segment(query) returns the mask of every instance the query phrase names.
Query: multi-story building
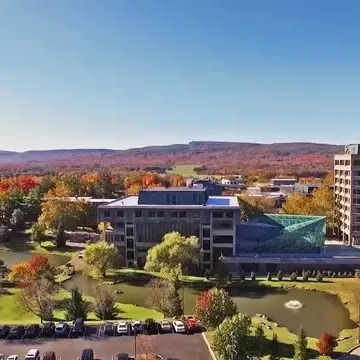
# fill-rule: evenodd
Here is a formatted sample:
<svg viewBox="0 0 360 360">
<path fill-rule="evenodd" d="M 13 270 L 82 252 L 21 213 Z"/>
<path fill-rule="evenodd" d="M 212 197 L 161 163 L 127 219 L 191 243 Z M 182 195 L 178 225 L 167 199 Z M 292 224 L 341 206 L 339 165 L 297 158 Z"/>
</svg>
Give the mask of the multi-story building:
<svg viewBox="0 0 360 360">
<path fill-rule="evenodd" d="M 335 202 L 339 219 L 339 234 L 344 243 L 351 245 L 360 243 L 360 145 L 349 145 L 345 147 L 345 154 L 334 155 L 334 186 Z"/>
<path fill-rule="evenodd" d="M 210 196 L 208 188 L 200 188 L 182 187 L 184 188 L 153 188 L 140 191 L 139 196 L 128 196 L 98 207 L 98 220 L 109 225 L 104 228 L 106 240 L 114 243 L 119 249 L 124 266 L 130 266 L 136 263 L 140 266 L 144 264 L 147 250 L 160 242 L 165 234 L 172 231 L 177 231 L 186 236 L 194 235 L 199 237 L 201 249 L 201 264 L 203 269 L 213 269 L 215 260 L 222 256 L 236 256 L 236 225 L 240 220 L 240 207 L 236 196 Z"/>
<path fill-rule="evenodd" d="M 295 185 L 297 183 L 297 179 L 293 178 L 287 178 L 289 179 L 281 178 L 274 178 L 270 180 L 270 184 L 273 186 L 291 185 Z"/>
<path fill-rule="evenodd" d="M 319 188 L 320 184 L 314 183 L 296 183 L 294 188 L 295 192 L 306 195 L 311 195 L 314 190 L 318 188 Z"/>
</svg>

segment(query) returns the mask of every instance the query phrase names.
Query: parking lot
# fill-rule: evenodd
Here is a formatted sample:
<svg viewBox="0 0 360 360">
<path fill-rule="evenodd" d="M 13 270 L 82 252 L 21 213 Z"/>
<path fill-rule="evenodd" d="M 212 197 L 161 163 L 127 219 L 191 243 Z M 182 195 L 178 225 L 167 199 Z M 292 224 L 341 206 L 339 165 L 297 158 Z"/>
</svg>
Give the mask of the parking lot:
<svg viewBox="0 0 360 360">
<path fill-rule="evenodd" d="M 18 354 L 22 359 L 30 348 L 34 348 L 39 349 L 41 354 L 47 351 L 54 351 L 56 355 L 57 359 L 75 359 L 80 356 L 83 349 L 88 348 L 93 349 L 96 359 L 115 359 L 116 354 L 123 352 L 134 355 L 135 336 L 108 336 L 99 334 L 99 328 L 93 327 L 92 330 L 97 329 L 94 333 L 78 338 L 46 338 L 15 340 L 0 340 L 0 353 L 4 354 L 5 358 L 12 354 Z M 212 360 L 207 347 L 203 339 L 201 334 L 188 335 L 186 334 L 173 334 L 152 335 L 147 337 L 149 346 L 165 359 L 170 358 L 173 360 L 185 360 L 189 359 L 196 360 Z M 141 344 L 140 337 L 137 337 L 137 353 L 141 352 L 143 344 Z"/>
</svg>

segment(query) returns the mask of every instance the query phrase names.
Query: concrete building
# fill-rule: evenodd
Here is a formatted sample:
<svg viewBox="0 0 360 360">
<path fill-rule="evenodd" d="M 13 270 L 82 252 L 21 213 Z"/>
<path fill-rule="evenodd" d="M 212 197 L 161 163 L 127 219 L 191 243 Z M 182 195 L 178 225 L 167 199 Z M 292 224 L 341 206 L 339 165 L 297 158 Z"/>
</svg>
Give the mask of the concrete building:
<svg viewBox="0 0 360 360">
<path fill-rule="evenodd" d="M 311 195 L 313 191 L 319 187 L 320 185 L 316 183 L 296 183 L 295 186 L 295 192 L 306 195 Z"/>
<path fill-rule="evenodd" d="M 200 188 L 207 188 L 210 196 L 221 196 L 223 188 L 220 184 L 210 179 L 202 179 L 188 178 L 186 181 L 186 185 L 187 187 Z"/>
<path fill-rule="evenodd" d="M 273 186 L 291 185 L 295 185 L 298 181 L 297 179 L 293 178 L 287 178 L 289 179 L 281 178 L 275 178 L 270 180 L 270 184 Z"/>
<path fill-rule="evenodd" d="M 241 176 L 234 178 L 222 178 L 221 180 L 221 184 L 223 188 L 228 188 L 241 189 L 245 189 L 246 187 L 243 180 Z"/>
<path fill-rule="evenodd" d="M 233 196 L 209 196 L 209 189 L 203 188 L 184 187 L 182 188 L 154 188 L 142 190 L 138 196 L 128 196 L 98 207 L 98 220 L 109 224 L 105 230 L 106 240 L 115 244 L 118 248 L 125 266 L 130 266 L 136 263 L 140 266 L 144 265 L 146 254 L 148 249 L 161 242 L 163 236 L 168 232 L 177 231 L 186 236 L 194 235 L 199 237 L 201 248 L 201 264 L 203 269 L 212 269 L 215 261 L 221 254 L 225 256 L 236 256 L 236 225 L 240 220 L 240 209 L 237 197 Z"/>
<path fill-rule="evenodd" d="M 253 197 L 264 198 L 272 201 L 274 205 L 274 208 L 281 208 L 286 199 L 286 197 L 282 192 L 278 191 L 263 191 L 268 189 L 260 187 L 250 187 L 248 188 L 247 189 L 247 195 L 251 197 Z"/>
<path fill-rule="evenodd" d="M 360 145 L 347 145 L 344 154 L 334 155 L 334 190 L 336 207 L 340 218 L 339 225 L 340 237 L 344 243 L 351 245 L 354 244 L 360 244 Z"/>
</svg>

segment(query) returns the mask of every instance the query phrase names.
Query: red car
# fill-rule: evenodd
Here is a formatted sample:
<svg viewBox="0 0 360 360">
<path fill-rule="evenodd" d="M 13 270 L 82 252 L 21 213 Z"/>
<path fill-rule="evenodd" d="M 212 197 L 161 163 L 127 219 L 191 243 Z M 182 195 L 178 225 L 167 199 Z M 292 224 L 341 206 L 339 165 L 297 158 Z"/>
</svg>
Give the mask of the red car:
<svg viewBox="0 0 360 360">
<path fill-rule="evenodd" d="M 188 330 L 188 331 L 192 333 L 199 332 L 201 331 L 201 327 L 198 321 L 196 320 L 192 317 L 187 317 L 184 319 L 184 323 Z"/>
</svg>

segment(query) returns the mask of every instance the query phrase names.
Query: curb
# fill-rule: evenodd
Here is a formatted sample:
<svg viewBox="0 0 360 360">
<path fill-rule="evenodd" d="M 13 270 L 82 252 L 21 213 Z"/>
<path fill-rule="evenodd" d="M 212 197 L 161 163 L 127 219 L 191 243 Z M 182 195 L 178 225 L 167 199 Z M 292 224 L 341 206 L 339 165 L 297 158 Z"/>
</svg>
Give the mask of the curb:
<svg viewBox="0 0 360 360">
<path fill-rule="evenodd" d="M 352 354 L 350 353 L 360 347 L 360 344 L 359 344 L 350 349 L 345 353 L 338 358 L 338 360 L 342 359 L 346 359 L 347 356 Z"/>
<path fill-rule="evenodd" d="M 218 360 L 216 356 L 215 355 L 214 351 L 213 351 L 207 338 L 205 332 L 200 333 L 202 334 L 203 339 L 207 346 L 210 354 L 213 360 Z"/>
</svg>

